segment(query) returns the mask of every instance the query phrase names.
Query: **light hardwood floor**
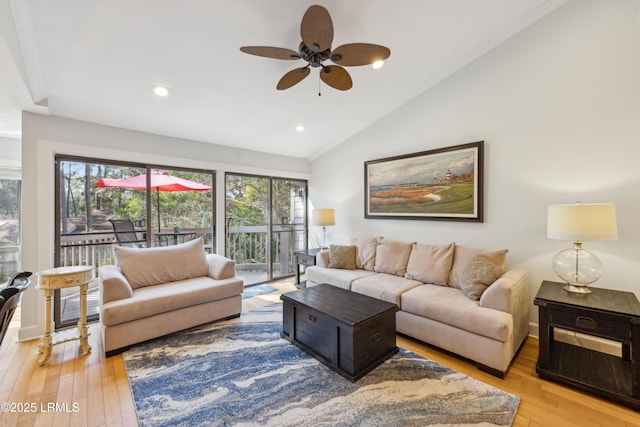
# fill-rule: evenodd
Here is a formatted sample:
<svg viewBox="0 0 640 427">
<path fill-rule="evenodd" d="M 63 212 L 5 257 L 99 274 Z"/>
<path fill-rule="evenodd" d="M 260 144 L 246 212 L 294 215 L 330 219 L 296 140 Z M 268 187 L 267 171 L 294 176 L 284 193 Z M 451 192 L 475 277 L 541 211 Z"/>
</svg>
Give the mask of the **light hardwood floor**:
<svg viewBox="0 0 640 427">
<path fill-rule="evenodd" d="M 91 325 L 90 343 L 93 349 L 92 354 L 77 356 L 78 342 L 73 341 L 55 346 L 51 357 L 47 364 L 41 367 L 37 365 L 38 340 L 16 343 L 18 324 L 15 318 L 0 351 L 0 404 L 7 403 L 12 411 L 0 410 L 0 426 L 136 426 L 137 420 L 123 360 L 120 355 L 105 359 L 97 325 Z M 535 373 L 538 348 L 536 339 L 529 338 L 517 357 L 504 381 L 479 371 L 470 362 L 405 337 L 398 336 L 398 345 L 505 391 L 519 395 L 522 399 L 513 426 L 575 426 L 640 427 L 640 413 L 616 404 L 540 378 Z M 243 311 L 279 301 L 278 293 L 294 290 L 291 278 L 271 284 L 280 291 L 243 300 Z"/>
</svg>

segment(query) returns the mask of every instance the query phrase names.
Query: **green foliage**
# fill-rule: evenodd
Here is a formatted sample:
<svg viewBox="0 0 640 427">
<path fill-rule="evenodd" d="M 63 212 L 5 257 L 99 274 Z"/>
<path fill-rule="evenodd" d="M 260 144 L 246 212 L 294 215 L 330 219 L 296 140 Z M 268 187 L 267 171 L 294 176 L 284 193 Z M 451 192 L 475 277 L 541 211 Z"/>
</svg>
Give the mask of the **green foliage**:
<svg viewBox="0 0 640 427">
<path fill-rule="evenodd" d="M 104 228 L 105 220 L 95 223 L 87 224 L 87 199 L 91 213 L 100 212 L 108 217 L 125 218 L 134 220 L 146 218 L 146 191 L 113 187 L 95 188 L 96 183 L 102 178 L 119 179 L 145 174 L 145 169 L 99 164 L 92 164 L 88 167 L 83 163 L 61 162 L 61 217 L 74 224 L 86 224 L 84 230 L 70 229 L 69 232 L 86 232 Z M 194 191 L 170 192 L 155 192 L 151 194 L 152 227 L 157 227 L 157 217 L 158 195 L 160 199 L 160 214 L 163 228 L 181 227 L 186 228 L 201 228 L 210 227 L 213 222 L 213 204 L 211 191 L 198 192 Z M 171 170 L 167 172 L 171 175 L 212 186 L 211 174 Z M 91 192 L 87 198 L 86 187 Z"/>
<path fill-rule="evenodd" d="M 18 198 L 18 191 L 19 181 L 17 180 L 0 179 L 0 215 L 4 215 L 10 218 L 18 218 L 19 211 Z"/>
<path fill-rule="evenodd" d="M 271 221 L 274 225 L 291 224 L 297 220 L 300 224 L 304 220 L 306 199 L 303 182 L 283 179 L 272 179 L 228 174 L 226 178 L 226 213 L 229 226 L 240 232 L 230 233 L 227 244 L 227 253 L 240 264 L 266 264 L 267 242 L 266 236 L 267 224 Z M 279 233 L 274 233 L 272 241 L 272 253 L 275 262 L 279 262 Z M 270 195 L 271 197 L 271 218 L 268 211 Z M 300 212 L 296 212 L 296 203 L 299 203 Z"/>
<path fill-rule="evenodd" d="M 228 221 L 235 226 L 254 226 L 265 225 L 268 220 L 267 206 L 268 196 L 268 179 L 264 178 L 235 175 L 227 175 L 226 179 L 226 209 Z"/>
<path fill-rule="evenodd" d="M 102 178 L 117 179 L 128 178 L 146 173 L 145 169 L 101 164 L 90 164 L 62 161 L 60 167 L 61 231 L 65 234 L 112 230 L 107 220 L 112 217 L 130 219 L 135 223 L 140 219 L 146 220 L 152 229 L 157 229 L 158 202 L 160 207 L 161 228 L 206 228 L 214 225 L 214 205 L 211 191 L 149 192 L 150 214 L 147 219 L 147 191 L 113 187 L 95 188 L 96 183 Z M 240 263 L 265 265 L 267 250 L 267 224 L 271 221 L 275 226 L 304 223 L 306 202 L 305 181 L 235 175 L 229 173 L 226 177 L 226 214 L 229 224 L 219 224 L 217 229 L 223 233 L 227 225 L 237 231 L 229 234 L 227 254 Z M 195 173 L 186 171 L 166 170 L 170 175 L 212 186 L 212 175 L 207 173 Z M 279 255 L 281 245 L 295 245 L 300 239 L 280 240 L 280 232 L 291 233 L 281 226 L 271 239 L 274 262 L 280 262 Z M 286 253 L 292 254 L 292 247 Z"/>
</svg>

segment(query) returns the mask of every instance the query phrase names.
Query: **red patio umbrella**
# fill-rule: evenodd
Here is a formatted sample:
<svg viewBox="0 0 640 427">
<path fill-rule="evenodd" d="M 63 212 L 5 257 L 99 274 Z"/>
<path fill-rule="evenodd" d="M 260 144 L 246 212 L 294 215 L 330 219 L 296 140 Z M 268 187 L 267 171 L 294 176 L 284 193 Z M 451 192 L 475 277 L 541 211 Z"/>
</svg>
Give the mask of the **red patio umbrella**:
<svg viewBox="0 0 640 427">
<path fill-rule="evenodd" d="M 184 191 L 207 191 L 213 188 L 210 186 L 170 175 L 168 173 L 152 172 L 151 177 L 150 189 L 157 192 L 157 199 L 158 231 L 160 231 L 160 206 L 159 191 L 171 192 Z M 146 173 L 132 177 L 123 179 L 103 178 L 98 181 L 93 188 L 124 188 L 140 190 L 147 190 L 147 178 Z"/>
</svg>

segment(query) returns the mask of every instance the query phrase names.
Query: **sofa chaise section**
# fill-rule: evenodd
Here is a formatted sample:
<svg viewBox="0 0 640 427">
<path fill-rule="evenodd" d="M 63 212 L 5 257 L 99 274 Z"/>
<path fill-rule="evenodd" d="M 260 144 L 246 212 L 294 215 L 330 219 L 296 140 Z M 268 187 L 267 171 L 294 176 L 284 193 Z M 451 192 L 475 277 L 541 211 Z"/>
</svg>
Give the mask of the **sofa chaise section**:
<svg viewBox="0 0 640 427">
<path fill-rule="evenodd" d="M 456 245 L 422 245 L 377 239 L 352 239 L 355 261 L 332 258 L 331 251 L 333 247 L 317 254 L 316 266 L 306 268 L 307 286 L 326 283 L 397 304 L 400 310 L 396 314 L 396 328 L 398 332 L 472 360 L 480 369 L 500 377 L 504 376 L 512 360 L 528 334 L 528 273 L 521 269 L 504 270 L 505 251 L 495 251 Z"/>
<path fill-rule="evenodd" d="M 102 301 L 100 318 L 104 349 L 107 355 L 119 353 L 134 344 L 209 322 L 239 316 L 242 308 L 243 281 L 235 276 L 235 263 L 230 259 L 214 254 L 206 254 L 200 238 L 180 245 L 156 248 L 114 248 L 119 265 L 101 266 L 100 271 Z"/>
<path fill-rule="evenodd" d="M 488 293 L 491 286 L 485 292 L 479 301 L 472 301 L 456 288 L 427 285 L 416 288 L 402 295 L 401 310 L 397 314 L 397 331 L 401 333 L 475 361 L 480 369 L 502 378 L 516 353 L 528 334 L 528 303 L 526 297 L 528 284 L 526 271 L 519 269 L 513 269 L 508 271 L 499 279 L 500 283 L 495 283 L 496 299 L 500 304 L 491 305 L 494 301 Z"/>
</svg>

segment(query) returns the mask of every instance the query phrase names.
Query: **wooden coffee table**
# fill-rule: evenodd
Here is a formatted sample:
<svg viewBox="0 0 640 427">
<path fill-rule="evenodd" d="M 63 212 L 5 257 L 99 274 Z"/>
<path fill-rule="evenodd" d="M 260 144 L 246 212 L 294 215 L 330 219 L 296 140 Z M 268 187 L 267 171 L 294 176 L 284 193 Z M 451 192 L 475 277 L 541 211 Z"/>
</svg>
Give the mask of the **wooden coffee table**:
<svg viewBox="0 0 640 427">
<path fill-rule="evenodd" d="M 349 380 L 356 381 L 397 352 L 396 339 L 395 316 L 398 307 L 394 304 L 326 284 L 316 286 L 282 294 L 283 308 L 283 328 L 281 336 L 302 349 Z"/>
</svg>

